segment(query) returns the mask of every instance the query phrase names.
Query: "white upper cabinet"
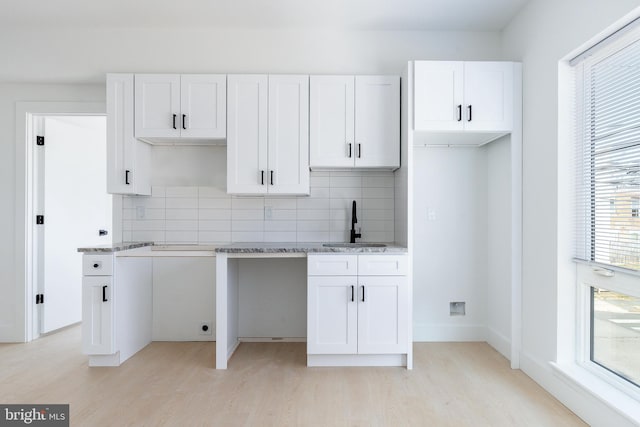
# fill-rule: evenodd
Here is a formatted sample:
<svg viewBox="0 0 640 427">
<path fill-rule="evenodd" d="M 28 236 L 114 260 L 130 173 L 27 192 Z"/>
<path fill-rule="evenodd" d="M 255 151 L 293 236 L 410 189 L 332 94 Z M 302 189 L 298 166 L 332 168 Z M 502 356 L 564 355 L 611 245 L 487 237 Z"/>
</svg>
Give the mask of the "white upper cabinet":
<svg viewBox="0 0 640 427">
<path fill-rule="evenodd" d="M 308 76 L 229 75 L 228 80 L 228 101 L 227 105 L 229 125 L 227 143 L 227 192 L 233 194 L 309 194 L 308 139 L 308 95 L 309 89 Z"/>
<path fill-rule="evenodd" d="M 310 163 L 312 168 L 332 167 L 345 168 L 354 167 L 354 159 L 355 83 L 353 76 L 310 76 Z"/>
<path fill-rule="evenodd" d="M 150 174 L 150 159 L 151 149 L 149 145 L 134 138 L 134 74 L 108 74 L 106 87 L 107 121 L 107 192 L 113 194 L 130 194 L 151 195 Z"/>
<path fill-rule="evenodd" d="M 227 107 L 228 119 L 227 150 L 227 193 L 240 193 L 260 194 L 267 192 L 267 171 L 268 89 L 268 77 L 264 75 L 228 75 L 228 91 Z"/>
<path fill-rule="evenodd" d="M 398 76 L 310 76 L 310 167 L 315 169 L 348 168 L 373 168 L 394 169 L 399 167 L 400 129 L 400 84 Z"/>
<path fill-rule="evenodd" d="M 181 136 L 192 138 L 226 138 L 226 75 L 181 75 Z"/>
<path fill-rule="evenodd" d="M 464 97 L 466 108 L 465 129 L 472 131 L 510 131 L 513 126 L 513 64 L 508 62 L 465 62 L 464 85 Z"/>
<path fill-rule="evenodd" d="M 505 133 L 511 131 L 513 124 L 513 62 L 458 62 L 436 61 L 415 61 L 414 66 L 414 127 L 415 131 L 482 133 L 482 132 Z"/>
<path fill-rule="evenodd" d="M 283 75 L 281 76 L 269 76 L 268 150 L 268 161 L 269 179 L 268 192 L 275 194 L 309 194 L 309 76 Z"/>
<path fill-rule="evenodd" d="M 430 130 L 441 131 L 448 130 L 455 131 L 464 129 L 464 124 L 462 120 L 463 98 L 464 67 L 462 62 L 416 61 L 415 66 L 415 108 L 414 125 L 416 130 Z"/>
<path fill-rule="evenodd" d="M 137 74 L 135 78 L 135 137 L 141 139 L 156 143 L 167 139 L 177 141 L 207 141 L 224 138 L 226 134 L 226 76 L 222 75 Z"/>
<path fill-rule="evenodd" d="M 398 76 L 355 76 L 355 166 L 365 168 L 391 168 L 396 170 L 400 165 L 400 81 Z"/>
</svg>

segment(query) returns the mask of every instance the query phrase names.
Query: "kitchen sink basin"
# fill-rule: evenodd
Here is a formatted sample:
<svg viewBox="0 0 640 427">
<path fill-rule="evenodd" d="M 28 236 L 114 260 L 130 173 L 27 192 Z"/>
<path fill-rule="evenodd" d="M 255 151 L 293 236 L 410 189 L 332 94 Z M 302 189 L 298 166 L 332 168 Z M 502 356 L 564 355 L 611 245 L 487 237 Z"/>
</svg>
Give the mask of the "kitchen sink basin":
<svg viewBox="0 0 640 427">
<path fill-rule="evenodd" d="M 327 247 L 342 248 L 355 248 L 378 247 L 387 247 L 387 244 L 379 243 L 368 243 L 363 242 L 359 243 L 326 243 L 321 246 Z"/>
</svg>

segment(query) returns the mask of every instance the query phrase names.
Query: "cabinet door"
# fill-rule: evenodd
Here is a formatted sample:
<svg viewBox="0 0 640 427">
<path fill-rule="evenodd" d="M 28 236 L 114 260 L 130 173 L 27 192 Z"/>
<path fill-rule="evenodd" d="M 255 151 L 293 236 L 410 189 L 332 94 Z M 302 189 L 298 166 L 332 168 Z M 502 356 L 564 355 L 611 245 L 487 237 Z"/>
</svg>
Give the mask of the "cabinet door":
<svg viewBox="0 0 640 427">
<path fill-rule="evenodd" d="M 83 353 L 91 355 L 112 354 L 115 352 L 114 321 L 114 301 L 115 293 L 112 284 L 112 276 L 84 276 L 83 281 L 82 310 L 82 333 Z"/>
<path fill-rule="evenodd" d="M 355 166 L 369 168 L 388 167 L 395 168 L 400 167 L 400 80 L 398 76 L 355 76 Z"/>
<path fill-rule="evenodd" d="M 309 194 L 309 76 L 269 76 L 268 151 L 268 192 L 274 194 Z"/>
<path fill-rule="evenodd" d="M 310 76 L 310 168 L 338 168 L 353 167 L 355 151 L 354 145 L 354 101 L 355 93 L 353 76 Z"/>
<path fill-rule="evenodd" d="M 464 63 L 452 61 L 416 61 L 414 67 L 414 129 L 429 131 L 463 131 L 463 83 Z"/>
<path fill-rule="evenodd" d="M 108 74 L 106 99 L 107 107 L 107 192 L 113 194 L 128 194 L 151 195 L 149 166 L 150 152 L 149 145 L 134 138 L 134 74 Z"/>
<path fill-rule="evenodd" d="M 408 349 L 408 313 L 409 309 L 407 276 L 358 276 L 358 354 L 389 354 L 406 353 Z"/>
<path fill-rule="evenodd" d="M 135 143 L 133 118 L 134 114 L 133 110 L 134 106 L 134 74 L 108 74 L 106 83 L 107 91 L 106 95 L 107 115 L 107 192 L 114 194 L 134 194 L 133 181 L 133 157 L 135 153 Z"/>
<path fill-rule="evenodd" d="M 356 277 L 328 276 L 308 276 L 308 285 L 307 354 L 356 354 L 358 346 L 357 320 Z"/>
<path fill-rule="evenodd" d="M 227 192 L 239 194 L 258 194 L 267 192 L 267 128 L 268 124 L 267 115 L 268 109 L 267 101 L 268 79 L 267 75 L 228 75 L 227 102 L 228 125 L 227 134 Z"/>
<path fill-rule="evenodd" d="M 181 137 L 204 138 L 226 138 L 226 75 L 182 75 L 180 88 L 181 106 L 181 116 L 179 121 L 181 128 Z"/>
<path fill-rule="evenodd" d="M 166 74 L 136 74 L 135 79 L 135 138 L 174 137 L 180 137 L 180 75 Z"/>
<path fill-rule="evenodd" d="M 513 64 L 508 62 L 464 62 L 464 72 L 465 130 L 478 131 L 510 131 L 512 127 L 513 107 Z"/>
</svg>

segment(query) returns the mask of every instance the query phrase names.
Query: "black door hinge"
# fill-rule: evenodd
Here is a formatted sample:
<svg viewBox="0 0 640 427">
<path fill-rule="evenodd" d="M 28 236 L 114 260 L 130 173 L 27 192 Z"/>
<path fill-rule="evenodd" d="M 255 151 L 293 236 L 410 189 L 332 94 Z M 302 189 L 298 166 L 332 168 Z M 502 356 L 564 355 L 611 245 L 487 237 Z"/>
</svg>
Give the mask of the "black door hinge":
<svg viewBox="0 0 640 427">
<path fill-rule="evenodd" d="M 39 225 L 43 225 L 44 223 L 44 215 L 36 215 L 36 224 Z"/>
<path fill-rule="evenodd" d="M 45 137 L 43 136 L 37 136 L 36 138 L 36 142 L 37 146 L 44 146 L 45 142 Z"/>
<path fill-rule="evenodd" d="M 43 304 L 44 302 L 44 294 L 36 294 L 36 304 Z"/>
</svg>

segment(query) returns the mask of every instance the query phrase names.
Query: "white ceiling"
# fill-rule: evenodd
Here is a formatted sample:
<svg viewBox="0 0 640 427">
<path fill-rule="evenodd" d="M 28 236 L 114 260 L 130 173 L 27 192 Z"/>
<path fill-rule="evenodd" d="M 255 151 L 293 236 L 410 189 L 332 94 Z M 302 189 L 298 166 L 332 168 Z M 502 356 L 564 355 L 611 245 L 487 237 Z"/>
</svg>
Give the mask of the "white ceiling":
<svg viewBox="0 0 640 427">
<path fill-rule="evenodd" d="M 297 28 L 363 30 L 445 30 L 468 31 L 500 31 L 528 0 L 3 0 L 0 16 L 0 27 L 41 27 L 56 28 L 67 27 L 100 28 L 146 27 L 161 28 Z"/>
</svg>

